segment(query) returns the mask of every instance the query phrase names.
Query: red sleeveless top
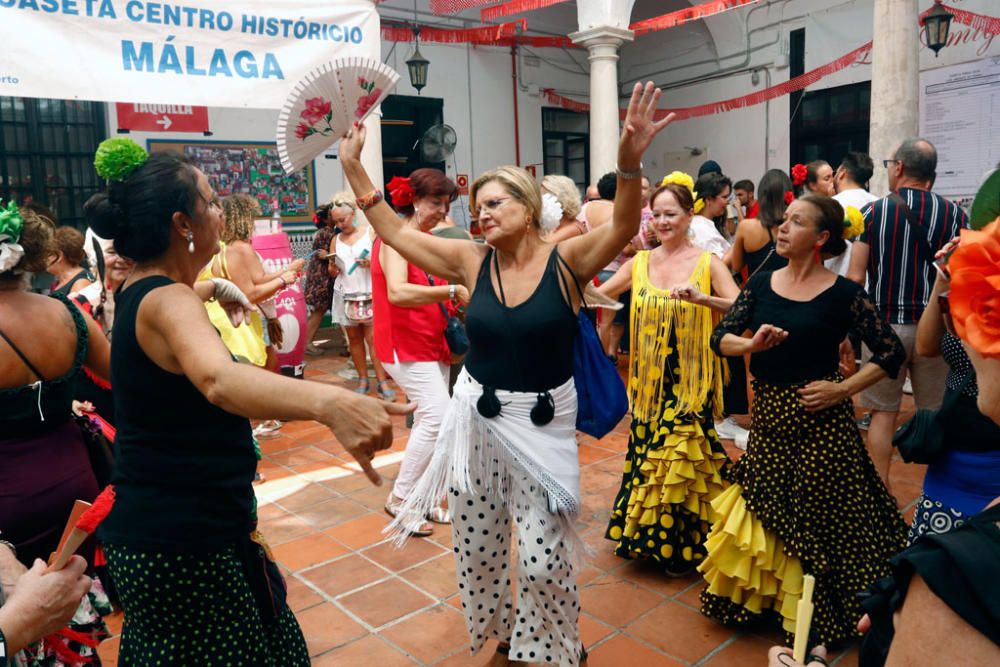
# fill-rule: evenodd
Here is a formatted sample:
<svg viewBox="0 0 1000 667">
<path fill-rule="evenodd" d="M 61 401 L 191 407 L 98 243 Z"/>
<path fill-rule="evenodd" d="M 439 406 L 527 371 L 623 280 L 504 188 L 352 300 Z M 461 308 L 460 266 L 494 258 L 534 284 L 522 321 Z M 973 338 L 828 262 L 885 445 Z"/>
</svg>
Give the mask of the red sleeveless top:
<svg viewBox="0 0 1000 667">
<path fill-rule="evenodd" d="M 371 262 L 373 312 L 373 336 L 376 357 L 383 363 L 395 363 L 396 357 L 400 362 L 439 361 L 450 365 L 451 357 L 444 335 L 446 320 L 438 303 L 412 307 L 403 307 L 392 304 L 388 298 L 386 278 L 380 262 L 381 239 L 377 238 L 373 245 Z M 407 282 L 417 285 L 430 285 L 426 273 L 412 264 L 407 262 Z"/>
</svg>

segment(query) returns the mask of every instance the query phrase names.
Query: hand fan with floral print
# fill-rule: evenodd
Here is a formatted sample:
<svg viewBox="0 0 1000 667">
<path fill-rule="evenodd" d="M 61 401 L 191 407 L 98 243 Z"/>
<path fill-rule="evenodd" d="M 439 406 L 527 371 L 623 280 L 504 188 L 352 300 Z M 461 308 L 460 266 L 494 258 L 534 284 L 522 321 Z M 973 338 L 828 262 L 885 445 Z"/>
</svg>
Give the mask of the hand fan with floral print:
<svg viewBox="0 0 1000 667">
<path fill-rule="evenodd" d="M 277 147 L 283 168 L 290 174 L 302 168 L 346 134 L 354 122 L 361 122 L 381 103 L 398 81 L 399 75 L 392 69 L 374 59 L 352 57 L 334 60 L 311 71 L 295 85 L 280 113 L 277 126 Z"/>
</svg>

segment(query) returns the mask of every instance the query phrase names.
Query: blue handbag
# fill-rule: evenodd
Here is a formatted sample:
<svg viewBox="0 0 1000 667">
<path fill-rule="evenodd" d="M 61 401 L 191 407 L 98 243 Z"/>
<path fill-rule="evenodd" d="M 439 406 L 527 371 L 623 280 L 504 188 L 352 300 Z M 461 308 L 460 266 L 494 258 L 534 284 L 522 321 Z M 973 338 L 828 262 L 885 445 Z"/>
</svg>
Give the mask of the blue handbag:
<svg viewBox="0 0 1000 667">
<path fill-rule="evenodd" d="M 573 276 L 581 301 L 581 309 L 578 315 L 579 330 L 574 347 L 574 381 L 577 394 L 578 408 L 576 429 L 599 439 L 614 429 L 628 411 L 628 399 L 626 389 L 615 365 L 606 355 L 594 326 L 584 311 L 586 305 L 582 290 Z M 572 270 L 560 255 L 559 259 L 572 276 Z"/>
</svg>

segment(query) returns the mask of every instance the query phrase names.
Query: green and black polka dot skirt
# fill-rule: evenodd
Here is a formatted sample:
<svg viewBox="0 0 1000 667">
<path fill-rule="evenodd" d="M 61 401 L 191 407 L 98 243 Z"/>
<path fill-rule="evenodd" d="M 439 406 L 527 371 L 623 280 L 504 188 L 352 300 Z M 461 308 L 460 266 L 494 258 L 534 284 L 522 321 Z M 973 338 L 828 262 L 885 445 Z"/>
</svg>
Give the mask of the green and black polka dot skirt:
<svg viewBox="0 0 1000 667">
<path fill-rule="evenodd" d="M 118 592 L 125 612 L 118 664 L 141 667 L 159 665 L 286 667 L 311 664 L 306 643 L 293 613 L 282 604 L 276 620 L 264 620 L 235 545 L 197 554 L 166 553 L 106 543 L 105 548 L 110 572 Z"/>
</svg>

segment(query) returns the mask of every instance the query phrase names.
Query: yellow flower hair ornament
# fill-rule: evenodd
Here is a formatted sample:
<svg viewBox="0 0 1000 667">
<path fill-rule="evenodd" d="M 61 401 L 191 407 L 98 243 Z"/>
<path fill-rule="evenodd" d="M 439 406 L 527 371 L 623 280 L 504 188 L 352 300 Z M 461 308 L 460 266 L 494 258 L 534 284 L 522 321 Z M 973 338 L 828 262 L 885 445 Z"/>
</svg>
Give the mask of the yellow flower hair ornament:
<svg viewBox="0 0 1000 667">
<path fill-rule="evenodd" d="M 852 206 L 845 206 L 845 213 L 843 239 L 850 239 L 861 235 L 864 230 L 864 219 L 862 213 L 856 208 Z"/>
<path fill-rule="evenodd" d="M 704 199 L 700 198 L 696 198 L 693 210 L 695 214 L 699 214 L 705 208 L 705 203 Z M 696 197 L 696 193 L 695 194 Z"/>
<path fill-rule="evenodd" d="M 670 184 L 682 185 L 692 192 L 695 197 L 698 195 L 694 192 L 694 179 L 687 173 L 679 171 L 674 171 L 664 177 L 660 185 L 663 186 Z"/>
</svg>

